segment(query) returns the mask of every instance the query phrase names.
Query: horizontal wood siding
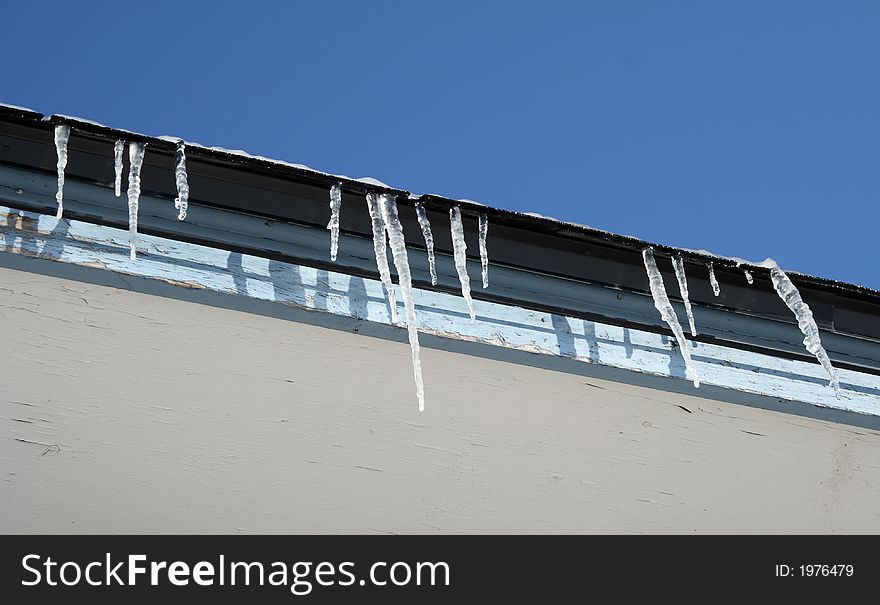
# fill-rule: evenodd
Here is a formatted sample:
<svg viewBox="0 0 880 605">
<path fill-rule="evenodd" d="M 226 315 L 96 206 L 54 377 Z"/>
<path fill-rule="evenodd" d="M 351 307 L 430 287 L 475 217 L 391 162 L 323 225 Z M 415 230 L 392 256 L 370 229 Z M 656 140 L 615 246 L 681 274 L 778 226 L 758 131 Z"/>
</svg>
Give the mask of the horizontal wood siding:
<svg viewBox="0 0 880 605">
<path fill-rule="evenodd" d="M 423 351 L 428 409 L 417 413 L 407 343 L 347 331 L 5 268 L 0 269 L 0 314 L 4 327 L 4 378 L 0 398 L 0 532 L 877 532 L 880 528 L 880 432 L 701 398 L 700 391 L 682 394 L 429 348 Z M 243 259 L 241 273 L 227 274 L 201 258 L 182 279 L 183 250 L 174 247 L 125 267 L 125 248 L 106 233 L 85 242 L 84 226 L 70 225 L 63 252 L 45 240 L 7 242 L 7 249 L 29 250 L 123 270 L 159 272 L 174 257 L 179 269 L 161 277 L 187 280 L 201 288 L 209 276 L 228 289 L 272 295 L 272 282 L 255 260 Z M 351 304 L 349 279 L 272 267 L 277 296 L 377 318 L 385 312 L 375 285 L 363 282 L 360 303 Z M 478 305 L 481 321 L 504 336 L 498 346 L 578 347 L 578 336 L 556 341 L 550 319 L 498 316 L 493 309 Z M 657 369 L 670 363 L 669 347 L 658 340 L 648 352 L 641 336 L 632 334 L 631 359 Z M 446 310 L 428 311 L 423 297 L 420 317 L 437 329 L 460 329 L 462 301 L 448 300 Z M 612 355 L 623 335 L 597 327 L 599 359 Z M 170 244 L 151 240 L 144 243 L 151 251 Z"/>
</svg>

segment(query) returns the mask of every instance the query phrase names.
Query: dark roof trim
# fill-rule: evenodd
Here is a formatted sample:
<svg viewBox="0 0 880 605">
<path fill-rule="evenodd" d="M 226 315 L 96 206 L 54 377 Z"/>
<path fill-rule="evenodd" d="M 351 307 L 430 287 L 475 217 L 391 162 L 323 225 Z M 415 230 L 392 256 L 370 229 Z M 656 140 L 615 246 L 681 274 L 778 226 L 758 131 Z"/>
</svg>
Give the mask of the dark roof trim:
<svg viewBox="0 0 880 605">
<path fill-rule="evenodd" d="M 369 192 L 390 192 L 402 197 L 418 199 L 427 206 L 434 206 L 448 209 L 450 205 L 457 205 L 474 214 L 484 213 L 496 221 L 508 222 L 538 232 L 556 235 L 582 235 L 592 240 L 598 240 L 610 246 L 639 251 L 650 245 L 658 253 L 668 255 L 681 255 L 692 262 L 713 263 L 716 267 L 745 268 L 758 273 L 768 273 L 767 269 L 759 265 L 743 263 L 726 258 L 651 242 L 630 236 L 621 235 L 580 225 L 483 205 L 463 200 L 456 200 L 433 194 L 414 196 L 406 190 L 366 183 L 362 181 L 298 167 L 289 164 L 192 144 L 187 147 L 187 156 L 240 166 L 274 175 L 284 175 L 329 188 L 337 183 L 341 183 L 343 190 L 350 193 L 363 195 Z M 24 122 L 40 121 L 49 126 L 64 124 L 72 126 L 80 134 L 148 143 L 150 150 L 173 154 L 178 144 L 174 141 L 113 128 L 73 117 L 56 115 L 46 116 L 29 110 L 0 105 L 0 116 L 19 119 Z M 797 281 L 834 290 L 866 295 L 880 301 L 880 292 L 871 288 L 801 273 L 789 272 Z"/>
<path fill-rule="evenodd" d="M 793 323 L 792 316 L 771 289 L 768 269 L 589 228 L 434 195 L 420 196 L 434 226 L 437 252 L 451 252 L 451 242 L 445 228 L 449 206 L 458 205 L 464 210 L 469 251 L 476 252 L 476 216 L 484 212 L 490 218 L 490 259 L 492 264 L 639 293 L 648 292 L 640 251 L 648 245 L 654 248 L 664 274 L 670 272 L 668 256 L 682 254 L 688 268 L 693 303 Z M 187 158 L 192 196 L 191 207 L 206 206 L 304 225 L 323 228 L 329 216 L 328 191 L 332 185 L 342 182 L 344 208 L 363 204 L 362 196 L 367 192 L 393 192 L 403 207 L 414 204 L 408 192 L 254 157 L 187 144 Z M 63 116 L 43 117 L 40 113 L 0 106 L 0 162 L 54 172 L 55 158 L 51 129 L 59 123 L 73 126 L 68 173 L 73 177 L 105 185 L 112 180 L 112 147 L 115 139 L 148 142 L 143 191 L 161 196 L 174 197 L 173 158 L 178 141 L 146 136 Z M 880 341 L 880 293 L 869 288 L 794 273 L 790 276 L 812 308 L 821 329 Z M 371 230 L 366 213 L 342 212 L 343 232 L 369 238 Z M 402 216 L 409 246 L 424 247 L 420 231 L 410 212 Z M 722 286 L 722 297 L 714 298 L 704 272 L 710 261 Z M 755 286 L 746 286 L 742 268 L 748 268 L 755 276 Z M 491 293 L 475 290 L 475 298 L 492 299 Z M 678 291 L 673 284 L 667 284 L 671 294 Z"/>
</svg>

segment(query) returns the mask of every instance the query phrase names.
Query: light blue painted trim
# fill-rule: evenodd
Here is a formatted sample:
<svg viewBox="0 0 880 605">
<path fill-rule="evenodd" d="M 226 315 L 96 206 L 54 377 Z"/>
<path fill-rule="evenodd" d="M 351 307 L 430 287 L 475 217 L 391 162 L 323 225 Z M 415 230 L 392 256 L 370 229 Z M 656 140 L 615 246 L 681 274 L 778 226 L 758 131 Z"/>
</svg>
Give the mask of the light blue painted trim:
<svg viewBox="0 0 880 605">
<path fill-rule="evenodd" d="M 180 222 L 171 199 L 141 194 L 139 206 L 139 225 L 141 229 L 164 233 L 171 239 L 177 236 L 197 238 L 208 246 L 248 248 L 269 257 L 275 255 L 325 262 L 329 262 L 329 232 L 324 229 L 294 224 L 192 204 L 186 221 Z M 569 280 L 492 263 L 490 254 L 491 294 L 511 300 L 525 300 L 547 307 L 567 309 L 573 314 L 583 313 L 606 318 L 623 318 L 641 325 L 667 329 L 648 294 L 624 292 L 612 287 Z M 730 342 L 738 342 L 804 355 L 803 338 L 795 322 L 773 321 L 737 312 L 734 322 L 730 310 L 695 303 L 693 311 L 701 334 Z M 0 164 L 0 202 L 36 209 L 40 205 L 55 209 L 56 176 Z M 65 187 L 65 211 L 126 224 L 128 217 L 126 197 L 116 198 L 112 188 L 68 178 Z M 880 369 L 880 347 L 874 342 L 822 329 L 822 343 L 834 361 Z M 372 239 L 342 233 L 340 240 L 338 263 L 341 272 L 376 271 Z M 457 292 L 459 281 L 452 257 L 437 250 L 436 266 L 439 285 Z M 411 250 L 410 261 L 414 279 L 426 283 L 429 279 L 426 254 L 422 251 Z M 668 284 L 673 304 L 683 318 L 683 308 L 676 298 L 677 286 Z M 470 275 L 480 275 L 479 258 L 468 260 Z M 367 212 L 364 205 L 343 207 L 343 212 Z M 671 275 L 671 267 L 661 263 L 660 271 Z M 435 234 L 449 225 L 433 224 Z M 478 299 L 482 289 L 477 287 L 474 291 Z"/>
<path fill-rule="evenodd" d="M 0 250 L 9 253 L 47 258 L 64 263 L 98 268 L 121 274 L 134 275 L 178 285 L 243 296 L 388 325 L 391 317 L 379 281 L 152 236 L 141 236 L 137 261 L 129 260 L 127 231 L 0 206 Z M 477 322 L 470 322 L 462 297 L 417 288 L 414 294 L 420 331 L 447 339 L 465 340 L 521 351 L 572 358 L 580 361 L 659 376 L 686 379 L 681 357 L 667 337 L 653 333 L 483 301 L 476 301 Z M 880 417 L 880 380 L 876 376 L 842 369 L 843 398 L 836 400 L 820 365 L 715 345 L 692 342 L 695 363 L 703 384 L 833 409 Z"/>
</svg>

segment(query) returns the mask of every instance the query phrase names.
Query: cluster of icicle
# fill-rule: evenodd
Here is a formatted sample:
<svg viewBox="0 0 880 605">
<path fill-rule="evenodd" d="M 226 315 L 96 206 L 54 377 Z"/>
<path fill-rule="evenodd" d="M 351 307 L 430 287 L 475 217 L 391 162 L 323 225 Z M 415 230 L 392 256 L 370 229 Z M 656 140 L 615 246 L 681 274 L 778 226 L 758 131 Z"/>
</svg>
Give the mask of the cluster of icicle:
<svg viewBox="0 0 880 605">
<path fill-rule="evenodd" d="M 370 193 L 366 198 L 368 209 L 372 224 L 374 251 L 380 278 L 383 285 L 390 308 L 391 322 L 397 324 L 397 306 L 394 285 L 391 279 L 390 270 L 387 258 L 386 225 L 379 207 L 377 195 Z"/>
<path fill-rule="evenodd" d="M 699 388 L 700 384 L 698 375 L 692 361 L 690 347 L 674 309 L 668 297 L 663 280 L 655 261 L 652 248 L 644 248 L 643 253 L 643 258 L 649 280 L 649 285 L 656 309 L 673 332 L 682 354 L 687 372 L 693 382 L 695 388 Z"/>
<path fill-rule="evenodd" d="M 366 193 L 366 205 L 371 221 L 374 251 L 377 268 L 390 310 L 391 323 L 398 323 L 396 292 L 387 257 L 387 250 L 390 245 L 404 306 L 406 324 L 411 351 L 419 410 L 424 411 L 424 395 L 417 325 L 412 285 L 412 276 L 395 196 L 388 193 Z M 475 308 L 470 289 L 470 279 L 467 272 L 466 246 L 460 208 L 454 205 L 450 210 L 450 231 L 453 244 L 454 262 L 471 320 L 476 320 Z M 336 262 L 338 254 L 340 219 L 342 201 L 341 182 L 331 187 L 329 204 L 331 215 L 327 227 L 331 234 L 330 251 L 330 260 Z M 433 232 L 424 206 L 421 201 L 415 201 L 415 212 L 426 246 L 431 284 L 436 286 L 438 282 L 435 261 Z M 483 288 L 488 287 L 488 257 L 487 244 L 488 218 L 482 213 L 479 217 L 479 242 Z"/>
<path fill-rule="evenodd" d="M 373 241 L 378 272 L 389 304 L 392 323 L 398 323 L 396 294 L 387 257 L 387 249 L 390 245 L 403 300 L 420 412 L 424 407 L 424 393 L 420 360 L 417 325 L 412 286 L 412 277 L 395 196 L 387 193 L 368 193 L 365 200 L 372 223 Z M 810 309 L 786 274 L 774 263 L 770 269 L 771 280 L 777 293 L 796 317 L 807 350 L 816 357 L 830 377 L 830 385 L 840 398 L 839 376 L 821 342 L 818 329 Z M 649 246 L 643 250 L 643 258 L 655 307 L 674 334 L 685 363 L 686 371 L 696 388 L 701 384 L 692 360 L 690 346 L 668 296 L 652 250 Z M 129 212 L 130 258 L 136 260 L 139 198 L 141 191 L 141 174 L 147 143 L 131 141 L 128 145 L 130 163 L 127 195 Z M 454 205 L 449 211 L 454 263 L 471 321 L 475 321 L 476 315 L 467 268 L 467 250 L 460 208 Z M 67 125 L 56 125 L 54 133 L 57 161 L 57 217 L 62 218 L 65 176 L 71 127 Z M 179 220 L 184 220 L 187 214 L 189 191 L 184 142 L 179 141 L 176 149 L 174 175 L 178 195 L 175 200 Z M 342 196 L 340 182 L 330 189 L 331 218 L 327 226 L 331 233 L 330 257 L 333 262 L 337 260 Z M 682 256 L 673 256 L 672 263 L 692 337 L 698 335 L 689 295 L 684 263 Z M 415 201 L 415 211 L 426 245 L 431 283 L 437 285 L 433 236 L 425 208 L 421 202 Z M 487 216 L 482 213 L 479 217 L 479 247 L 483 288 L 488 288 Z M 114 145 L 115 195 L 121 197 L 125 141 L 117 140 Z M 712 263 L 708 263 L 709 280 L 715 297 L 719 296 L 720 289 Z M 747 283 L 754 284 L 754 278 L 748 269 L 742 267 Z"/>
<path fill-rule="evenodd" d="M 128 146 L 130 163 L 127 195 L 129 215 L 130 259 L 136 261 L 139 202 L 141 190 L 141 173 L 147 144 L 143 142 L 130 142 Z M 71 129 L 70 125 L 56 125 L 54 133 L 57 161 L 58 186 L 56 196 L 57 206 L 57 218 L 63 218 L 63 194 L 65 178 L 65 171 L 68 159 L 68 146 Z M 174 204 L 178 211 L 178 220 L 185 220 L 188 208 L 189 188 L 185 160 L 185 145 L 182 141 L 178 143 L 175 158 L 175 181 L 178 194 Z M 121 197 L 124 166 L 124 152 L 126 144 L 125 140 L 116 140 L 114 146 L 114 191 L 116 197 Z"/>
<path fill-rule="evenodd" d="M 804 345 L 809 352 L 814 355 L 830 377 L 830 385 L 833 389 L 837 398 L 841 396 L 838 374 L 820 340 L 819 330 L 809 307 L 803 300 L 798 290 L 780 267 L 768 259 L 765 263 L 770 263 L 770 275 L 775 291 L 793 313 L 804 336 Z M 655 261 L 651 247 L 643 249 L 643 258 L 649 280 L 649 285 L 655 306 L 675 336 L 685 362 L 686 370 L 693 381 L 695 387 L 699 387 L 699 379 L 692 361 L 690 348 L 674 309 L 669 300 L 662 278 Z M 687 316 L 692 336 L 697 335 L 689 294 L 683 259 L 681 256 L 672 256 L 673 269 L 679 286 L 679 291 Z M 720 287 L 716 278 L 712 262 L 707 265 L 710 284 L 715 297 L 720 296 Z M 748 284 L 754 284 L 754 278 L 748 269 L 741 267 Z"/>
<path fill-rule="evenodd" d="M 387 249 L 390 245 L 403 301 L 412 358 L 419 410 L 424 410 L 424 393 L 420 360 L 417 324 L 412 287 L 412 277 L 395 196 L 387 193 L 371 193 L 366 196 L 367 206 L 371 219 L 377 267 L 389 305 L 392 323 L 398 323 L 396 292 L 387 258 Z M 131 260 L 137 260 L 138 222 L 142 172 L 146 148 L 146 142 L 128 142 L 129 168 L 127 193 L 129 216 L 129 243 Z M 470 291 L 470 281 L 467 271 L 466 247 L 460 209 L 456 206 L 450 210 L 451 233 L 453 244 L 455 265 L 471 320 L 475 321 L 476 316 L 474 303 Z M 185 143 L 181 141 L 177 145 L 173 172 L 178 195 L 174 201 L 179 221 L 187 218 L 189 189 L 186 165 Z M 68 145 L 71 129 L 69 125 L 58 125 L 55 129 L 55 142 L 57 157 L 58 187 L 56 197 L 58 205 L 57 217 L 62 218 L 64 179 L 68 156 Z M 342 191 L 339 182 L 330 189 L 331 218 L 327 226 L 331 234 L 330 258 L 336 262 L 338 253 Z M 424 206 L 418 201 L 415 205 L 416 214 L 426 245 L 432 286 L 437 284 L 433 236 Z M 488 288 L 487 216 L 482 213 L 479 217 L 479 245 L 483 288 Z M 127 141 L 117 140 L 114 145 L 114 190 L 116 197 L 121 197 L 124 168 L 124 152 Z"/>
<path fill-rule="evenodd" d="M 374 246 L 377 264 L 392 312 L 392 321 L 396 323 L 397 319 L 394 285 L 391 281 L 387 257 L 387 249 L 390 244 L 393 260 L 397 273 L 404 307 L 419 409 L 424 411 L 424 392 L 420 359 L 420 350 L 410 268 L 402 226 L 399 219 L 395 195 L 368 193 L 366 197 L 368 209 L 373 223 Z"/>
</svg>

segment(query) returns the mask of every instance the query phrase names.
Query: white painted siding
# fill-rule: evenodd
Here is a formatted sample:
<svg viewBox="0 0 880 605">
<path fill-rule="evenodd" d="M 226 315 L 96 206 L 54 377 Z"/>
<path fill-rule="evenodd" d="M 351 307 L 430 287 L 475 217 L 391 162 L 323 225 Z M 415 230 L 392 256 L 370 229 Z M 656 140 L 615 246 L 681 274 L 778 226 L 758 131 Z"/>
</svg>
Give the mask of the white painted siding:
<svg viewBox="0 0 880 605">
<path fill-rule="evenodd" d="M 880 532 L 880 432 L 764 410 L 636 386 L 428 348 L 423 353 L 428 408 L 422 415 L 416 411 L 407 343 L 15 270 L 0 269 L 0 319 L 3 323 L 5 374 L 0 396 L 0 532 Z"/>
</svg>

